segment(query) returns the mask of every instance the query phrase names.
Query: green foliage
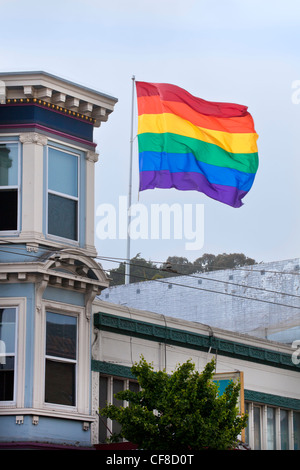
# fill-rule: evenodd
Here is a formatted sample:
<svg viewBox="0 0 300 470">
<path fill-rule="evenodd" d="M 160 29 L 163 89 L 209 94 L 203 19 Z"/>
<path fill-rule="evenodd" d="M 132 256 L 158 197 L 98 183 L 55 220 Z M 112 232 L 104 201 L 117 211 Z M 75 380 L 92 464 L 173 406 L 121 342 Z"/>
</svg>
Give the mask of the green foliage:
<svg viewBox="0 0 300 470">
<path fill-rule="evenodd" d="M 204 254 L 191 263 L 186 257 L 169 256 L 164 264 L 158 265 L 141 257 L 139 252 L 135 257 L 131 259 L 130 278 L 130 283 L 135 282 L 140 282 L 155 279 L 160 279 L 182 275 L 188 275 L 216 270 L 237 268 L 242 266 L 255 264 L 255 260 L 247 257 L 243 254 L 238 253 L 213 255 L 214 254 Z M 116 285 L 124 284 L 125 280 L 125 263 L 121 263 L 118 267 L 110 271 L 111 286 Z"/>
<path fill-rule="evenodd" d="M 152 366 L 142 357 L 139 363 L 135 363 L 131 371 L 137 378 L 141 389 L 138 393 L 128 390 L 115 394 L 116 398 L 130 402 L 128 407 L 119 407 L 109 404 L 99 413 L 119 422 L 123 426 L 120 434 L 112 437 L 112 441 L 122 437 L 138 445 L 140 449 L 156 451 L 163 450 L 181 452 L 189 450 L 215 449 L 224 450 L 233 448 L 240 433 L 247 423 L 247 415 L 239 416 L 237 405 L 240 387 L 239 383 L 230 382 L 223 394 L 219 396 L 219 388 L 217 383 L 212 380 L 215 366 L 214 360 L 207 364 L 201 373 L 195 370 L 195 366 L 190 360 L 181 365 L 170 375 L 163 371 L 154 371 Z"/>
</svg>

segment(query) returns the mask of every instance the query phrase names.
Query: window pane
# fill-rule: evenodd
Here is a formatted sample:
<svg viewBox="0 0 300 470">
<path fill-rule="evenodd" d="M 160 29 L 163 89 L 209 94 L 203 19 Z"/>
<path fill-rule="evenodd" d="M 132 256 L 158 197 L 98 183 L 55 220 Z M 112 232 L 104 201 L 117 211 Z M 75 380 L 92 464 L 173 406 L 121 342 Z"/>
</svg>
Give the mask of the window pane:
<svg viewBox="0 0 300 470">
<path fill-rule="evenodd" d="M 131 382 L 130 380 L 129 385 L 129 390 L 133 392 L 138 393 L 139 391 L 139 384 L 136 382 Z"/>
<path fill-rule="evenodd" d="M 0 309 L 0 355 L 5 354 L 10 354 L 15 352 L 15 333 L 16 311 L 14 308 L 7 308 L 5 309 Z"/>
<path fill-rule="evenodd" d="M 0 186 L 18 186 L 18 144 L 0 144 Z"/>
<path fill-rule="evenodd" d="M 74 155 L 55 149 L 49 147 L 48 152 L 48 189 L 54 191 L 58 192 L 75 197 L 79 196 L 78 195 L 78 157 Z"/>
<path fill-rule="evenodd" d="M 294 412 L 293 415 L 294 433 L 294 450 L 300 450 L 300 412 Z"/>
<path fill-rule="evenodd" d="M 287 410 L 282 410 L 281 408 L 280 413 L 280 424 L 281 444 L 281 450 L 288 450 L 289 446 L 289 442 L 288 423 L 288 414 Z"/>
<path fill-rule="evenodd" d="M 124 390 L 124 381 L 122 380 L 117 379 L 113 379 L 113 395 L 114 395 L 119 392 Z M 112 424 L 113 426 L 113 430 L 112 428 L 113 433 L 119 433 L 121 430 L 121 424 L 114 420 Z M 123 405 L 123 401 L 115 398 L 115 396 L 113 396 L 113 404 L 118 407 L 124 406 Z"/>
<path fill-rule="evenodd" d="M 0 401 L 12 401 L 14 398 L 14 357 L 10 357 L 6 356 L 7 357 L 0 357 Z"/>
<path fill-rule="evenodd" d="M 8 231 L 17 230 L 18 226 L 17 218 L 18 216 L 18 192 L 16 188 L 11 190 L 0 190 L 0 231 Z"/>
<path fill-rule="evenodd" d="M 77 201 L 72 200 L 61 197 L 53 194 L 48 194 L 48 233 L 54 235 L 73 240 L 77 240 Z"/>
<path fill-rule="evenodd" d="M 48 403 L 52 403 L 70 406 L 75 406 L 75 364 L 69 363 L 58 362 L 47 359 L 46 362 L 45 387 L 45 401 Z"/>
<path fill-rule="evenodd" d="M 267 407 L 267 446 L 268 450 L 275 450 L 276 448 L 276 438 L 275 417 L 275 408 L 269 407 Z"/>
<path fill-rule="evenodd" d="M 107 402 L 107 391 L 108 381 L 107 377 L 100 376 L 99 393 L 99 408 L 102 409 L 106 406 Z M 105 442 L 106 439 L 108 434 L 107 429 L 107 417 L 100 415 L 99 416 L 99 442 Z"/>
<path fill-rule="evenodd" d="M 76 360 L 77 331 L 77 319 L 71 316 L 58 314 L 50 312 L 47 312 L 46 317 L 46 355 L 49 356 L 59 357 L 72 360 Z"/>
<path fill-rule="evenodd" d="M 256 450 L 260 450 L 261 448 L 261 422 L 260 415 L 261 411 L 260 407 L 256 406 L 255 405 L 253 409 L 254 429 L 254 449 Z"/>
<path fill-rule="evenodd" d="M 245 413 L 248 413 L 248 420 L 247 425 L 245 429 L 245 442 L 249 444 L 249 427 L 250 411 L 250 407 L 249 403 L 245 403 Z"/>
</svg>

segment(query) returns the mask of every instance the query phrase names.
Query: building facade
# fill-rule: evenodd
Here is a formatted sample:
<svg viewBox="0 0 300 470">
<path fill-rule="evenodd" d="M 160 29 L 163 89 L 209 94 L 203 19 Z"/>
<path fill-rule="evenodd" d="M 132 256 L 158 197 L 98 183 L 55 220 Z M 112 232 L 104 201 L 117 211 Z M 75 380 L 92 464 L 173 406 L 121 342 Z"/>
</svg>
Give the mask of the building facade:
<svg viewBox="0 0 300 470">
<path fill-rule="evenodd" d="M 131 366 L 143 356 L 147 362 L 152 363 L 155 370 L 165 370 L 169 373 L 190 358 L 200 372 L 213 357 L 216 363 L 216 379 L 222 383 L 222 377 L 232 377 L 237 373 L 241 384 L 240 411 L 248 413 L 248 426 L 240 438 L 250 449 L 261 450 L 300 450 L 300 362 L 298 353 L 291 346 L 225 330 L 194 322 L 114 304 L 96 299 L 93 304 L 94 320 L 94 338 L 92 352 L 92 362 L 93 406 L 94 414 L 109 401 L 119 405 L 118 401 L 114 401 L 114 393 L 127 388 L 135 390 L 137 385 L 131 373 Z M 102 419 L 92 424 L 92 437 L 94 445 L 102 441 L 118 430 L 118 423 Z"/>
<path fill-rule="evenodd" d="M 1 74 L 0 137 L 0 318 L 1 331 L 0 382 L 0 442 L 34 442 L 90 446 L 91 413 L 90 374 L 91 311 L 93 299 L 109 284 L 102 269 L 94 259 L 96 252 L 94 244 L 94 166 L 98 158 L 93 140 L 93 129 L 108 118 L 118 100 L 112 97 L 61 79 L 43 72 Z"/>
</svg>

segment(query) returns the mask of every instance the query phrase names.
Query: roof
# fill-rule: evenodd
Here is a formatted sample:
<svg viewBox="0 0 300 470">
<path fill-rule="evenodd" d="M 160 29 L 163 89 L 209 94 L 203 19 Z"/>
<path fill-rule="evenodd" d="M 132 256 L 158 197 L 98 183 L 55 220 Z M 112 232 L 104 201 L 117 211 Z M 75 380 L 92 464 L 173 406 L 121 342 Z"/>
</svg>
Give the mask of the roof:
<svg viewBox="0 0 300 470">
<path fill-rule="evenodd" d="M 2 98 L 0 102 L 7 102 L 8 99 L 15 99 L 34 98 L 42 100 L 46 102 L 62 106 L 73 111 L 79 112 L 92 117 L 96 120 L 95 124 L 99 126 L 101 121 L 106 121 L 109 114 L 113 111 L 118 99 L 110 95 L 87 87 L 43 71 L 26 71 L 22 72 L 0 72 L 0 87 Z"/>
<path fill-rule="evenodd" d="M 291 342 L 299 338 L 300 328 L 299 322 L 300 300 L 299 292 L 300 288 L 300 258 L 290 260 L 269 262 L 232 269 L 210 272 L 152 280 L 124 285 L 114 286 L 104 290 L 101 297 L 107 302 L 124 305 L 137 309 L 150 311 L 229 330 L 249 334 L 282 342 Z"/>
</svg>

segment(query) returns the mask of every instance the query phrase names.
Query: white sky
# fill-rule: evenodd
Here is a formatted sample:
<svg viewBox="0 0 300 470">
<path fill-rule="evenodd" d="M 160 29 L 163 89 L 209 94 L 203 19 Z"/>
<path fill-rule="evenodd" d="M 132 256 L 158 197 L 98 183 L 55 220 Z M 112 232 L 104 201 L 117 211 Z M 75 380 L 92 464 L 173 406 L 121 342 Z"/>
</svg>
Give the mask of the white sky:
<svg viewBox="0 0 300 470">
<path fill-rule="evenodd" d="M 192 261 L 204 253 L 242 252 L 258 261 L 268 261 L 299 257 L 299 237 L 300 165 L 299 160 L 300 104 L 292 103 L 293 83 L 300 78 L 300 3 L 296 0 L 276 1 L 240 0 L 109 0 L 55 0 L 47 1 L 0 0 L 0 71 L 42 70 L 112 95 L 119 100 L 110 119 L 94 132 L 100 155 L 96 168 L 95 208 L 104 203 L 114 204 L 118 210 L 118 196 L 127 196 L 130 148 L 130 132 L 132 75 L 142 81 L 173 83 L 206 100 L 236 102 L 247 106 L 254 119 L 258 140 L 260 164 L 254 185 L 246 197 L 242 208 L 235 209 L 210 199 L 201 193 L 164 190 L 145 191 L 139 194 L 139 202 L 148 206 L 152 203 L 204 203 L 205 217 L 205 237 L 203 249 L 195 251 L 185 251 L 186 240 L 139 240 L 131 242 L 131 256 L 140 252 L 144 258 L 164 262 L 169 255 L 185 256 Z M 125 240 L 95 240 L 99 256 L 126 258 Z M 135 138 L 133 174 L 133 203 L 138 202 L 138 185 L 137 144 Z"/>
</svg>

